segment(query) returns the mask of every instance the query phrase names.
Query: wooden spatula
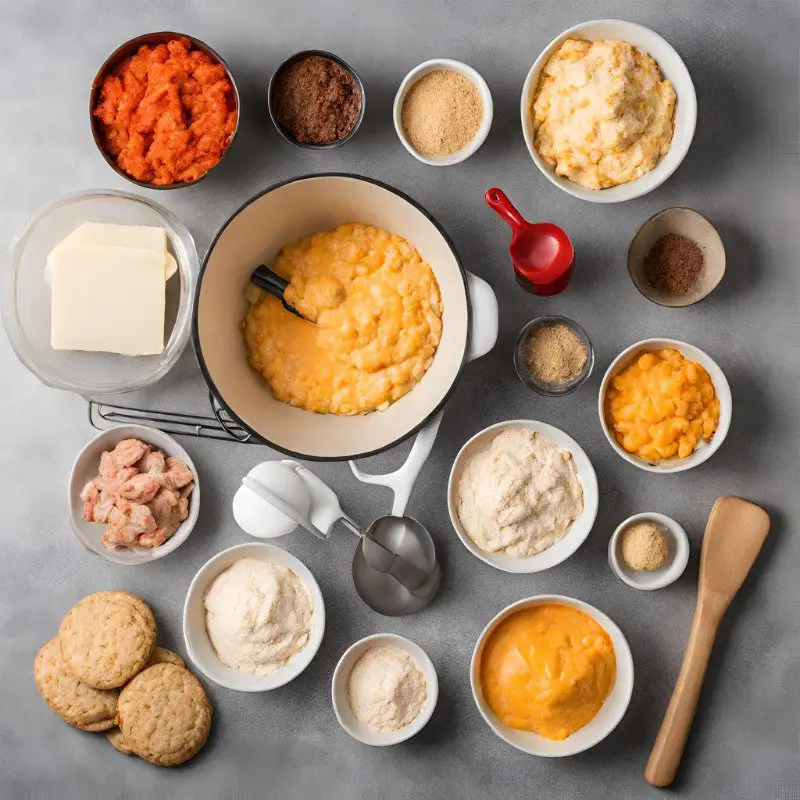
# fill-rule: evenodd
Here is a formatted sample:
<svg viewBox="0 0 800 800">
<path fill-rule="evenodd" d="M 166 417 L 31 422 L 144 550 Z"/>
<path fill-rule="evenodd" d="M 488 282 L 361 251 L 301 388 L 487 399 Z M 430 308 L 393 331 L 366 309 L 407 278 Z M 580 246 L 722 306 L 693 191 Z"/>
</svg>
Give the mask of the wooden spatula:
<svg viewBox="0 0 800 800">
<path fill-rule="evenodd" d="M 673 781 L 681 759 L 694 716 L 707 666 L 720 621 L 750 570 L 769 532 L 770 520 L 768 514 L 759 506 L 739 498 L 727 496 L 717 500 L 711 511 L 704 535 L 700 564 L 697 602 L 692 629 L 677 682 L 645 771 L 645 777 L 654 786 L 665 787 Z"/>
</svg>

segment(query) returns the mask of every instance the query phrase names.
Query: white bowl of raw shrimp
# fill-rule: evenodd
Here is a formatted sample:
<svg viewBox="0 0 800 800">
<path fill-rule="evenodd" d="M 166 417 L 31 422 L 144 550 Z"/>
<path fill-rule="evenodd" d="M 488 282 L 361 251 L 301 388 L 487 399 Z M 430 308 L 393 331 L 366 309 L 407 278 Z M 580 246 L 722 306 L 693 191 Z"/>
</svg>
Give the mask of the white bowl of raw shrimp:
<svg viewBox="0 0 800 800">
<path fill-rule="evenodd" d="M 185 449 L 171 436 L 151 427 L 130 424 L 118 426 L 101 432 L 86 445 L 76 458 L 71 472 L 68 489 L 68 507 L 71 526 L 80 543 L 90 552 L 116 564 L 135 565 L 150 563 L 176 550 L 190 534 L 198 518 L 200 499 L 200 489 L 197 470 Z"/>
</svg>

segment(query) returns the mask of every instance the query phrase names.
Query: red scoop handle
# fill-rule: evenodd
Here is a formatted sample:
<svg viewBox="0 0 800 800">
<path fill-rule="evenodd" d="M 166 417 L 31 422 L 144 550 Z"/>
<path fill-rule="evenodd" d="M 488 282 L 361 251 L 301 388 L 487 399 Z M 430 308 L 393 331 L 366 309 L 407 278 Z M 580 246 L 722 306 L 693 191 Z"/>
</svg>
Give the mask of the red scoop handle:
<svg viewBox="0 0 800 800">
<path fill-rule="evenodd" d="M 485 199 L 487 205 L 491 208 L 502 218 L 506 221 L 515 233 L 526 227 L 529 223 L 521 215 L 502 190 L 498 188 L 491 188 L 486 192 Z"/>
</svg>

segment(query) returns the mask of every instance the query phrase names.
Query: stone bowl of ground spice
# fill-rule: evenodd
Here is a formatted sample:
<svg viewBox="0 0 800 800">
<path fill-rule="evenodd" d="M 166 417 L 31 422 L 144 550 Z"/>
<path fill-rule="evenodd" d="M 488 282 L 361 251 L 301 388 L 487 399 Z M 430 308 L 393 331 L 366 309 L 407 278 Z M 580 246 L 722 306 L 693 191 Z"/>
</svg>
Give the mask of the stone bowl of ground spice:
<svg viewBox="0 0 800 800">
<path fill-rule="evenodd" d="M 433 59 L 420 64 L 405 77 L 396 94 L 393 109 L 394 124 L 398 137 L 408 152 L 423 163 L 436 166 L 446 166 L 462 162 L 475 153 L 484 142 L 491 127 L 493 116 L 493 103 L 488 85 L 478 72 L 468 65 L 449 59 Z"/>
<path fill-rule="evenodd" d="M 587 380 L 593 369 L 594 355 L 591 343 L 584 330 L 574 321 L 558 315 L 537 317 L 522 328 L 514 352 L 514 365 L 519 378 L 530 388 L 544 396 L 559 397 L 573 392 Z"/>
<path fill-rule="evenodd" d="M 338 56 L 325 51 L 307 50 L 295 54 L 281 64 L 270 79 L 268 94 L 269 113 L 275 126 L 282 137 L 292 144 L 309 149 L 330 149 L 346 143 L 355 133 L 363 119 L 365 107 L 365 94 L 362 81 L 353 68 Z"/>
<path fill-rule="evenodd" d="M 627 262 L 629 274 L 637 290 L 646 298 L 660 305 L 670 307 L 685 307 L 698 302 L 708 296 L 720 283 L 725 273 L 726 257 L 722 241 L 714 226 L 700 214 L 688 208 L 677 207 L 666 209 L 651 217 L 636 233 L 629 248 Z"/>
<path fill-rule="evenodd" d="M 610 539 L 608 549 L 608 560 L 613 572 L 628 585 L 641 590 L 652 590 L 665 587 L 678 579 L 683 573 L 688 563 L 690 548 L 688 537 L 683 527 L 670 517 L 654 512 L 635 514 L 619 525 Z"/>
</svg>

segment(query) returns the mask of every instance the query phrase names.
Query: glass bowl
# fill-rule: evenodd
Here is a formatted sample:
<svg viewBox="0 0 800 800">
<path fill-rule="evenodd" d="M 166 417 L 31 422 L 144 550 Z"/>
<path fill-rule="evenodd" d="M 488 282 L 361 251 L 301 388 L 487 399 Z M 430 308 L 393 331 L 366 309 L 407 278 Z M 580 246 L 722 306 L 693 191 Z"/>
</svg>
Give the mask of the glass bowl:
<svg viewBox="0 0 800 800">
<path fill-rule="evenodd" d="M 549 315 L 536 318 L 523 327 L 517 340 L 514 353 L 514 365 L 518 376 L 526 386 L 540 394 L 552 397 L 559 397 L 572 393 L 587 380 L 591 373 L 594 365 L 594 352 L 591 342 L 583 329 L 576 323 L 568 318 L 557 315 Z M 586 349 L 587 355 L 587 360 L 582 370 L 568 382 L 561 384 L 552 384 L 539 381 L 533 374 L 527 366 L 524 355 L 524 348 L 534 330 L 540 326 L 558 323 L 563 324 L 570 328 L 580 340 Z"/>
<path fill-rule="evenodd" d="M 199 267 L 195 244 L 187 228 L 175 215 L 153 202 L 122 191 L 110 190 L 89 190 L 60 198 L 43 206 L 27 221 L 11 243 L 2 275 L 2 321 L 14 351 L 22 363 L 46 385 L 79 393 L 86 396 L 127 392 L 142 388 L 162 378 L 176 362 L 185 346 L 190 332 L 192 300 Z M 46 259 L 53 247 L 78 226 L 87 221 L 164 227 L 167 234 L 169 250 L 178 264 L 177 274 L 168 280 L 166 289 L 165 348 L 161 354 L 134 357 L 108 353 L 54 350 L 50 343 L 51 315 L 51 289 L 45 277 Z"/>
</svg>

